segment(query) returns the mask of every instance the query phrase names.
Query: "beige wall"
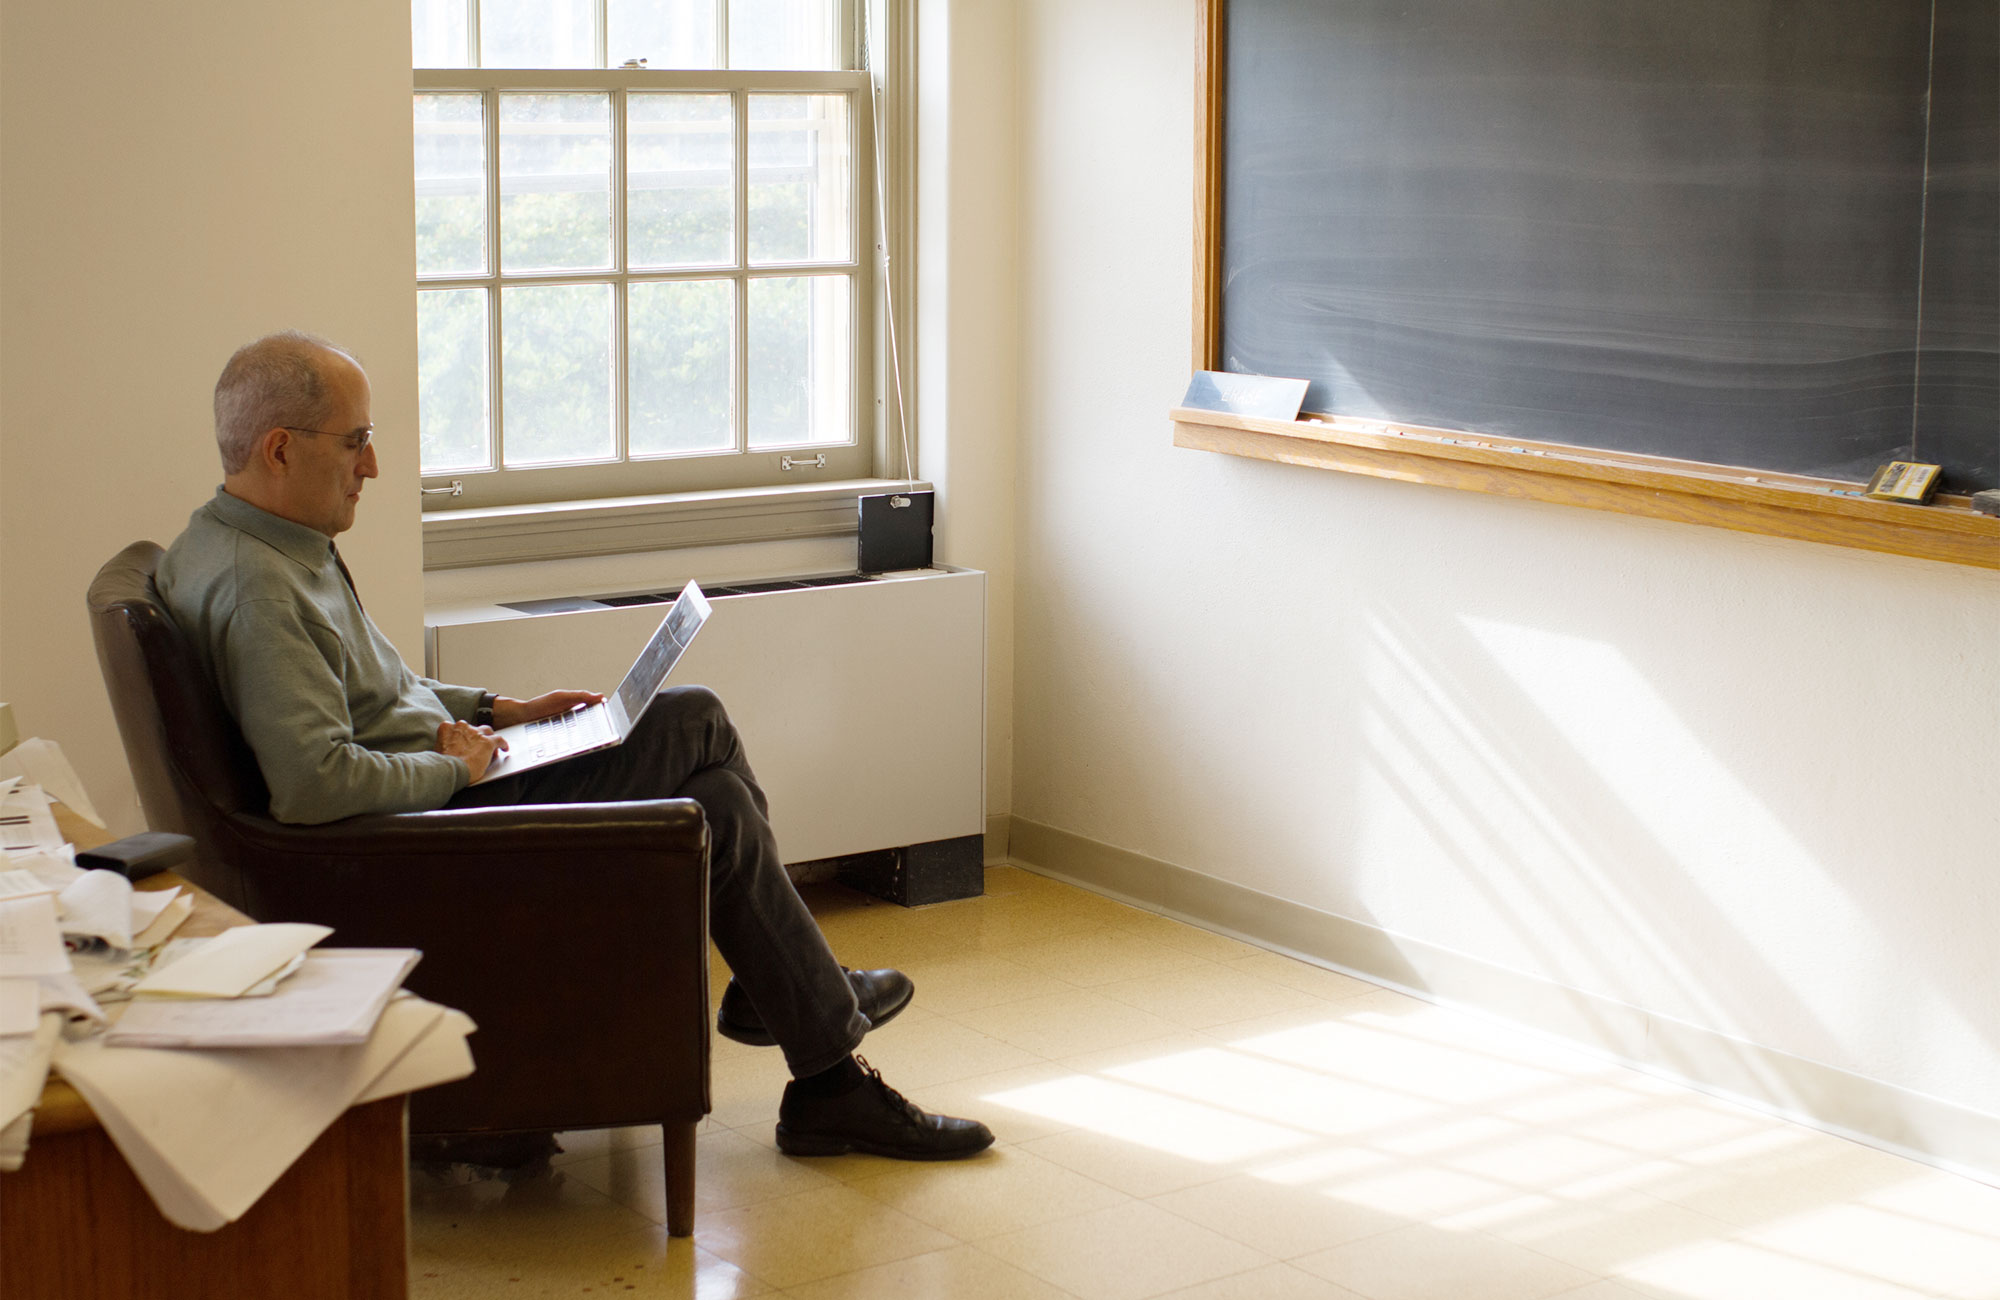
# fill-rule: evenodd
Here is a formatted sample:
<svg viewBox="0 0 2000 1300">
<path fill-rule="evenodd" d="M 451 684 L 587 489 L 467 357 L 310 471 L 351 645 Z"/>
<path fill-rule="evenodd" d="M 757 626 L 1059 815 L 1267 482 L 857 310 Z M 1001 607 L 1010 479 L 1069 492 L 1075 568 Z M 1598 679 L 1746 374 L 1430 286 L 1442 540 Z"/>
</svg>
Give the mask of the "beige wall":
<svg viewBox="0 0 2000 1300">
<path fill-rule="evenodd" d="M 360 526 L 342 542 L 372 616 L 420 662 L 422 597 L 417 525 L 408 5 L 405 0 L 353 0 L 336 6 L 284 0 L 209 0 L 190 6 L 117 0 L 94 4 L 8 4 L 0 32 L 0 382 L 0 697 L 14 703 L 22 732 L 59 739 L 117 829 L 137 829 L 140 820 L 93 656 L 82 596 L 94 568 L 125 542 L 144 537 L 168 543 L 219 480 L 208 419 L 213 378 L 235 345 L 268 330 L 298 325 L 338 339 L 360 354 L 373 377 L 382 477 L 364 495 Z"/>
<path fill-rule="evenodd" d="M 1610 999 L 1993 1114 L 2000 1094 L 2000 900 L 1992 846 L 2000 839 L 2000 574 L 1177 450 L 1165 419 L 1188 376 L 1195 13 L 1193 0 L 1024 0 L 1021 30 L 1022 288 L 1014 809 L 1018 817 Z M 1209 596 L 1229 614 L 1197 616 Z"/>
</svg>

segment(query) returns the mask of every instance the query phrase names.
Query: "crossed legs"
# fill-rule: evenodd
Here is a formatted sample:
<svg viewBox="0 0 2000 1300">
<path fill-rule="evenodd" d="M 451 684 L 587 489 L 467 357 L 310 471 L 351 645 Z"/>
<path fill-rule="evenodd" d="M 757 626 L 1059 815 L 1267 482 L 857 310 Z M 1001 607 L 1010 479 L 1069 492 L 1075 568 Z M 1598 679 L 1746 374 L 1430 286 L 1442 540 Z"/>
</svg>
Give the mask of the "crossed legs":
<svg viewBox="0 0 2000 1300">
<path fill-rule="evenodd" d="M 451 808 L 689 797 L 701 804 L 710 829 L 710 928 L 713 941 L 784 1053 L 795 1078 L 818 1074 L 849 1057 L 870 1027 L 858 1007 L 854 991 L 785 871 L 768 820 L 768 805 L 720 699 L 706 687 L 670 687 L 646 710 L 625 744 L 466 789 L 450 802 Z"/>
</svg>

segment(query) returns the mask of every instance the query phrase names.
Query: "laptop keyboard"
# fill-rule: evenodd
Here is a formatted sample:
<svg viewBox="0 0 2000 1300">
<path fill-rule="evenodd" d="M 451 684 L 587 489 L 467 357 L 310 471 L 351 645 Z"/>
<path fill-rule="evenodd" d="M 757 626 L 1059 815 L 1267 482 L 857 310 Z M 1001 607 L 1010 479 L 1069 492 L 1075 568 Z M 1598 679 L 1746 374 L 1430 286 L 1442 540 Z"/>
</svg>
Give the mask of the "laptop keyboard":
<svg viewBox="0 0 2000 1300">
<path fill-rule="evenodd" d="M 602 719 L 603 707 L 574 710 L 527 724 L 526 738 L 529 742 L 527 757 L 538 760 L 552 755 L 569 752 L 592 740 L 601 739 L 605 729 Z"/>
</svg>

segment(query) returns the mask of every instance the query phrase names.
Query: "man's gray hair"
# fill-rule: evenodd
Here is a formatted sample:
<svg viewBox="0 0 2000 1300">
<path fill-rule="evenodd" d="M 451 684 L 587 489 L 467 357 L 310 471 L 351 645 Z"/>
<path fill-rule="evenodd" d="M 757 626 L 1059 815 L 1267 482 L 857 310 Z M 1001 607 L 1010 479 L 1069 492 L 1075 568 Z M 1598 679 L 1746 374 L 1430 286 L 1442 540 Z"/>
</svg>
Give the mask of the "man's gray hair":
<svg viewBox="0 0 2000 1300">
<path fill-rule="evenodd" d="M 265 336 L 236 350 L 223 370 L 214 390 L 214 413 L 216 437 L 225 475 L 235 474 L 247 465 L 260 437 L 275 426 L 317 428 L 333 413 L 322 371 L 324 354 L 333 353 L 354 362 L 353 355 L 330 341 L 302 331 L 287 330 Z"/>
</svg>

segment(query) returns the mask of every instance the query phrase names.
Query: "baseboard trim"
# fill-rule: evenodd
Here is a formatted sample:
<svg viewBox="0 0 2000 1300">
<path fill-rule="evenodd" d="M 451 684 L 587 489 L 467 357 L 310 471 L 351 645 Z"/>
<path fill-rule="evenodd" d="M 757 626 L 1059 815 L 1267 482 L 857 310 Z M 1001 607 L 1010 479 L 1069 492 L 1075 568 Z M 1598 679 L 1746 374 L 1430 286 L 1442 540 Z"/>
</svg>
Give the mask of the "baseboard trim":
<svg viewBox="0 0 2000 1300">
<path fill-rule="evenodd" d="M 989 866 L 1005 864 L 1008 860 L 1011 817 L 1006 814 L 993 814 L 986 818 L 984 834 L 984 845 L 985 863 Z"/>
<path fill-rule="evenodd" d="M 1032 870 L 1162 914 L 1441 1004 L 1488 1015 L 1546 1034 L 1674 1082 L 2000 1187 L 2000 1117 L 1536 977 L 1016 816 L 1006 819 L 1005 847 L 1008 860 Z M 988 853 L 995 841 L 989 824 Z"/>
</svg>

